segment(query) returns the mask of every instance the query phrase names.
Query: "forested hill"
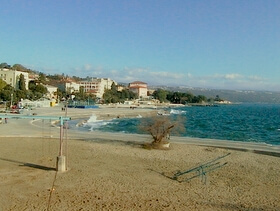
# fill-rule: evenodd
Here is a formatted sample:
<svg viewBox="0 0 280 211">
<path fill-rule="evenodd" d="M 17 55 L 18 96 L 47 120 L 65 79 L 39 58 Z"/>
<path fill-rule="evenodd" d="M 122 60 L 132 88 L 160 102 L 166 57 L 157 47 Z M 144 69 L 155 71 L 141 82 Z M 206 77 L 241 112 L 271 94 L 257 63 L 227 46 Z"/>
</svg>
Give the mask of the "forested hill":
<svg viewBox="0 0 280 211">
<path fill-rule="evenodd" d="M 200 88 L 182 87 L 170 87 L 160 86 L 162 87 L 156 86 L 158 87 L 148 87 L 152 89 L 157 89 L 159 88 L 172 91 L 185 92 L 189 92 L 195 95 L 203 95 L 207 97 L 207 98 L 214 97 L 218 95 L 219 95 L 220 98 L 233 102 L 237 103 L 241 102 L 248 103 L 276 103 L 280 104 L 280 91 L 278 92 L 264 91 L 251 91 L 229 90 L 207 89 Z"/>
</svg>

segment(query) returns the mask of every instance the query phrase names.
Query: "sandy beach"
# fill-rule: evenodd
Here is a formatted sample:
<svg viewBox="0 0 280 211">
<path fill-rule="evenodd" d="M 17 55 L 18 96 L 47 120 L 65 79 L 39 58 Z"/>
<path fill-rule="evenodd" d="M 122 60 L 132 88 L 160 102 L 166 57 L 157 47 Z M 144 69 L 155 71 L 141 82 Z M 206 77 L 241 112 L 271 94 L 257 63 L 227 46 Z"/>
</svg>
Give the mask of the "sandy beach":
<svg viewBox="0 0 280 211">
<path fill-rule="evenodd" d="M 150 141 L 149 136 L 143 135 L 103 133 L 87 133 L 68 131 L 66 145 L 64 152 L 67 157 L 67 172 L 56 172 L 56 159 L 59 149 L 59 128 L 54 127 L 50 122 L 45 122 L 28 119 L 10 119 L 7 124 L 0 124 L 0 181 L 1 186 L 0 199 L 0 210 L 259 210 L 280 210 L 280 165 L 279 148 L 263 145 L 245 144 L 211 140 L 189 139 L 187 143 L 182 143 L 182 138 L 173 137 L 170 150 L 151 150 L 143 149 L 142 144 Z M 134 110 L 127 108 L 106 107 L 94 110 L 80 109 L 68 109 L 67 114 L 73 118 L 88 117 L 94 114 L 100 119 L 130 117 L 154 115 L 156 111 L 148 108 L 138 108 Z M 186 182 L 180 182 L 168 178 L 178 171 L 184 171 L 227 154 L 231 154 L 221 160 L 228 164 L 206 174 L 206 184 L 198 177 Z M 31 111 L 39 115 L 61 116 L 65 114 L 60 108 L 48 108 Z"/>
</svg>

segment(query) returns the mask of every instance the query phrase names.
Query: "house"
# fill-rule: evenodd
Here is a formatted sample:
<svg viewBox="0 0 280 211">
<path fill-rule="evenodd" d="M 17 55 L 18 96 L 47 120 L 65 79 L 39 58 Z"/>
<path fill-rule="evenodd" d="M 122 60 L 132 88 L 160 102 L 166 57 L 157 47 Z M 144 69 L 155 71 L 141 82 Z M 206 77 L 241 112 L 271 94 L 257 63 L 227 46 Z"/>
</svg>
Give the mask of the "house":
<svg viewBox="0 0 280 211">
<path fill-rule="evenodd" d="M 0 78 L 8 84 L 12 86 L 13 88 L 18 89 L 19 87 L 19 83 L 20 75 L 22 74 L 24 77 L 26 90 L 28 90 L 29 78 L 29 74 L 28 72 L 24 72 L 10 69 L 4 68 L 0 68 Z"/>
<path fill-rule="evenodd" d="M 47 96 L 49 99 L 57 99 L 57 87 L 56 87 L 49 85 L 43 85 L 46 87 L 47 91 L 48 91 Z"/>
<path fill-rule="evenodd" d="M 82 87 L 84 91 L 86 93 L 95 95 L 98 98 L 102 98 L 104 93 L 106 89 L 111 89 L 112 84 L 115 83 L 116 86 L 117 84 L 117 83 L 109 78 L 92 78 L 88 80 L 78 81 L 79 82 L 69 81 L 65 82 L 63 90 L 70 94 L 77 92 L 79 92 Z"/>
<path fill-rule="evenodd" d="M 80 88 L 80 84 L 76 82 L 72 81 L 67 81 L 64 83 L 64 87 L 63 85 L 62 90 L 66 91 L 66 93 L 72 93 L 79 92 Z"/>
<path fill-rule="evenodd" d="M 129 84 L 129 90 L 130 90 L 135 93 L 136 93 L 138 98 L 147 98 L 147 91 L 148 93 L 147 83 L 146 83 L 139 81 L 135 81 L 130 83 Z"/>
</svg>

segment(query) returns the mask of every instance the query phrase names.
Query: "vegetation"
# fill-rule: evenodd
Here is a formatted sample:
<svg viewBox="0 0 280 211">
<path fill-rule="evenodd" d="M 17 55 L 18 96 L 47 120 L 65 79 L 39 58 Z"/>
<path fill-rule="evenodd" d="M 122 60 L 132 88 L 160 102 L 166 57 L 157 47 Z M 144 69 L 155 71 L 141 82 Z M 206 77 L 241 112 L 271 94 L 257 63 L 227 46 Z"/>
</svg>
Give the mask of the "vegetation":
<svg viewBox="0 0 280 211">
<path fill-rule="evenodd" d="M 133 92 L 129 90 L 125 89 L 121 91 L 117 91 L 117 87 L 116 87 L 115 83 L 113 83 L 110 89 L 105 90 L 105 92 L 103 96 L 103 99 L 104 103 L 108 104 L 109 103 L 124 103 L 125 100 L 129 100 L 134 99 L 136 98 L 136 94 Z"/>
<path fill-rule="evenodd" d="M 0 101 L 6 101 L 8 102 L 7 106 L 10 106 L 11 101 L 16 102 L 20 101 L 22 99 L 37 100 L 43 97 L 47 92 L 47 90 L 42 84 L 31 81 L 28 85 L 28 91 L 26 88 L 26 82 L 23 74 L 20 74 L 19 79 L 17 86 L 18 88 L 16 89 L 11 86 L 1 79 L 0 80 Z M 30 70 L 19 64 L 16 64 L 11 67 L 11 66 L 6 63 L 1 63 L 0 66 L 2 68 L 14 69 L 20 71 L 29 71 L 30 73 Z"/>
<path fill-rule="evenodd" d="M 34 82 L 30 82 L 29 85 L 29 99 L 32 100 L 37 100 L 43 97 L 47 92 L 47 88 L 41 84 L 37 84 Z"/>
<path fill-rule="evenodd" d="M 158 100 L 160 101 L 160 103 L 166 102 L 167 100 L 168 91 L 161 89 L 156 90 L 153 94 L 153 97 Z"/>
<path fill-rule="evenodd" d="M 174 92 L 161 89 L 157 89 L 153 94 L 153 97 L 161 102 L 169 102 L 175 104 L 179 104 L 198 103 L 204 103 L 213 101 L 211 98 L 207 99 L 208 98 L 202 95 L 194 96 L 192 93 L 188 92 L 184 93 L 180 92 Z"/>
<path fill-rule="evenodd" d="M 40 72 L 39 75 L 38 82 L 44 84 L 46 84 L 46 79 L 47 81 L 46 76 L 45 74 Z"/>
<path fill-rule="evenodd" d="M 169 143 L 171 132 L 174 134 L 181 133 L 185 131 L 186 130 L 184 125 L 185 121 L 185 117 L 179 116 L 175 117 L 172 119 L 166 116 L 154 116 L 154 117 L 142 119 L 140 126 L 139 125 L 140 129 L 141 130 L 151 135 L 153 140 L 151 144 L 152 149 L 153 148 L 161 148 L 163 144 L 168 143 Z"/>
<path fill-rule="evenodd" d="M 1 63 L 0 66 L 0 68 L 5 68 L 10 69 L 12 67 L 6 63 Z"/>
<path fill-rule="evenodd" d="M 26 72 L 31 72 L 31 70 L 24 67 L 23 65 L 19 64 L 14 64 L 12 67 L 12 69 L 19 71 Z"/>
<path fill-rule="evenodd" d="M 23 74 L 20 74 L 19 81 L 19 90 L 26 91 L 26 88 L 24 76 Z"/>
<path fill-rule="evenodd" d="M 2 90 L 7 84 L 7 83 L 0 78 L 0 90 Z"/>
<path fill-rule="evenodd" d="M 79 102 L 83 101 L 85 102 L 86 100 L 89 104 L 90 101 L 91 104 L 95 104 L 93 103 L 97 100 L 96 99 L 95 95 L 86 93 L 84 90 L 84 87 L 80 87 L 79 92 L 74 94 L 76 95 L 75 96 L 73 100 L 76 101 L 81 101 Z"/>
</svg>

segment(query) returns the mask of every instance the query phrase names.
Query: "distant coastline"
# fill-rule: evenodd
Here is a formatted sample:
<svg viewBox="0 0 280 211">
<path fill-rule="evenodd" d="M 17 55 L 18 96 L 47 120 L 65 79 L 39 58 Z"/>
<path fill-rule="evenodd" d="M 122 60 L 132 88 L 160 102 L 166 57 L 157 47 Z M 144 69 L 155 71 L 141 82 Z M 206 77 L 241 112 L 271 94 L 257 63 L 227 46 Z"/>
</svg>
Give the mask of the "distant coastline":
<svg viewBox="0 0 280 211">
<path fill-rule="evenodd" d="M 179 86 L 181 87 L 157 86 L 148 86 L 152 89 L 162 88 L 163 89 L 172 91 L 185 92 L 189 92 L 194 94 L 195 95 L 203 95 L 207 97 L 212 97 L 218 95 L 222 98 L 232 102 L 233 103 L 267 103 L 280 104 L 280 90 L 279 92 L 273 91 L 263 91 L 241 90 L 234 90 L 216 89 L 212 89 L 193 87 L 185 87 Z"/>
</svg>

